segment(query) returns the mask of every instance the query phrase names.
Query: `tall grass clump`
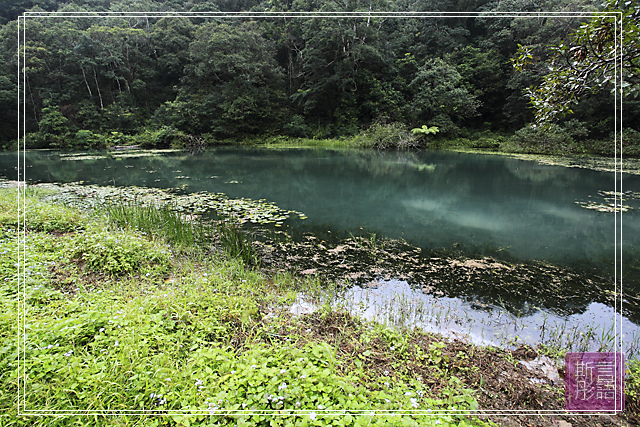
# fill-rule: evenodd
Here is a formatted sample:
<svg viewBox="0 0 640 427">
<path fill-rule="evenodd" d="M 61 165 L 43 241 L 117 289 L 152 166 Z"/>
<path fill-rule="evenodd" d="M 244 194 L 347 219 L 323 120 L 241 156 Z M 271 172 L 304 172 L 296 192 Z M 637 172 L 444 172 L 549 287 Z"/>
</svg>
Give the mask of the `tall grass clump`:
<svg viewBox="0 0 640 427">
<path fill-rule="evenodd" d="M 240 259 L 247 265 L 258 265 L 258 256 L 253 244 L 251 237 L 235 223 L 226 221 L 220 221 L 216 227 L 219 241 L 222 246 L 231 257 Z"/>
<path fill-rule="evenodd" d="M 122 204 L 107 204 L 102 207 L 102 212 L 108 219 L 118 227 L 135 229 L 154 238 L 160 238 L 177 247 L 183 249 L 192 248 L 206 242 L 207 233 L 207 227 L 197 221 L 189 221 L 181 214 L 173 209 L 170 205 L 148 206 L 120 203 Z"/>
</svg>

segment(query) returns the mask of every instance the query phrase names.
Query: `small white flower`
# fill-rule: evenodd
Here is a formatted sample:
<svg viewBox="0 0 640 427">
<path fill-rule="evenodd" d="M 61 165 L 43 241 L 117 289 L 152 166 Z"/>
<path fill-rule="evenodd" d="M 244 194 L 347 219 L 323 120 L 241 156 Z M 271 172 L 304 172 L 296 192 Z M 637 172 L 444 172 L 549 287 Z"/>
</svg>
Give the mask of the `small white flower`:
<svg viewBox="0 0 640 427">
<path fill-rule="evenodd" d="M 304 374 L 300 376 L 300 379 L 305 379 L 307 376 Z"/>
<path fill-rule="evenodd" d="M 309 417 L 312 421 L 316 419 L 317 414 L 314 412 L 310 412 L 309 415 Z"/>
<path fill-rule="evenodd" d="M 391 351 L 394 351 L 395 349 L 394 345 L 393 347 L 392 345 L 390 348 Z"/>
<path fill-rule="evenodd" d="M 236 372 L 236 370 L 232 370 L 231 373 L 231 374 L 235 374 Z"/>
<path fill-rule="evenodd" d="M 325 408 L 323 405 L 319 405 L 317 406 L 319 410 L 321 410 Z"/>
<path fill-rule="evenodd" d="M 280 374 L 283 374 L 287 372 L 287 370 L 285 369 L 281 369 L 280 372 Z"/>
<path fill-rule="evenodd" d="M 436 424 L 441 424 L 441 421 L 440 420 L 436 420 L 435 423 Z"/>
<path fill-rule="evenodd" d="M 413 408 L 417 408 L 419 406 L 417 402 L 417 399 L 415 398 L 410 398 L 410 401 Z"/>
<path fill-rule="evenodd" d="M 257 367 L 257 365 L 251 365 L 251 369 L 256 369 Z"/>
<path fill-rule="evenodd" d="M 119 344 L 118 340 L 117 342 L 116 340 L 114 346 L 116 346 L 116 348 Z"/>
<path fill-rule="evenodd" d="M 311 331 L 310 327 L 309 329 L 306 329 L 307 334 L 308 333 L 312 332 Z"/>
<path fill-rule="evenodd" d="M 297 401 L 295 404 L 296 407 L 300 407 L 301 406 L 301 402 Z"/>
<path fill-rule="evenodd" d="M 103 328 L 101 328 L 100 327 L 99 332 L 104 332 L 105 330 L 104 326 Z"/>
<path fill-rule="evenodd" d="M 279 390 L 283 390 L 287 388 L 287 385 L 284 381 L 278 388 Z"/>
<path fill-rule="evenodd" d="M 383 373 L 386 377 L 389 373 L 389 371 L 388 370 L 384 370 Z"/>
<path fill-rule="evenodd" d="M 391 386 L 390 385 L 389 382 L 384 382 L 383 384 L 387 387 Z"/>
<path fill-rule="evenodd" d="M 242 404 L 243 409 L 244 407 L 245 409 L 247 405 L 244 401 Z"/>
<path fill-rule="evenodd" d="M 196 386 L 200 386 L 203 385 L 203 381 L 199 379 L 197 379 L 195 383 Z"/>
<path fill-rule="evenodd" d="M 151 393 L 150 396 L 152 398 L 156 397 L 155 396 L 155 393 Z"/>
<path fill-rule="evenodd" d="M 406 396 L 411 396 L 412 394 L 412 392 L 408 391 L 406 392 L 405 393 Z"/>
<path fill-rule="evenodd" d="M 391 399 L 386 398 L 385 397 L 385 402 L 388 403 L 392 402 L 389 400 Z"/>
</svg>

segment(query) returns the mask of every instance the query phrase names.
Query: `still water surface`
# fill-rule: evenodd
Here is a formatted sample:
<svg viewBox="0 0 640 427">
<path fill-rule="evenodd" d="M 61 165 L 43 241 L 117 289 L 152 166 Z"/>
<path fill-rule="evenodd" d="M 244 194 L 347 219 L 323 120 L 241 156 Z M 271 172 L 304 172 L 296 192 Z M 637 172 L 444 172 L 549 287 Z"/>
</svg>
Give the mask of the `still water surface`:
<svg viewBox="0 0 640 427">
<path fill-rule="evenodd" d="M 188 192 L 221 192 L 230 196 L 272 200 L 281 208 L 300 211 L 309 217 L 305 220 L 291 220 L 286 224 L 295 232 L 370 233 L 391 238 L 402 238 L 421 248 L 461 248 L 469 253 L 522 261 L 543 260 L 556 265 L 574 267 L 612 278 L 616 244 L 622 252 L 624 285 L 630 293 L 638 294 L 640 290 L 640 214 L 640 199 L 630 199 L 623 202 L 632 208 L 621 216 L 622 240 L 616 238 L 616 222 L 614 213 L 585 209 L 581 202 L 607 204 L 602 192 L 618 190 L 640 192 L 640 176 L 624 174 L 616 183 L 615 174 L 583 169 L 544 165 L 506 157 L 445 152 L 393 153 L 366 151 L 298 150 L 266 150 L 255 148 L 222 148 L 195 155 L 178 152 L 148 157 L 90 158 L 83 160 L 67 160 L 55 152 L 26 152 L 24 176 L 29 182 L 64 182 L 83 181 L 89 184 L 125 186 L 130 185 L 169 188 L 181 187 Z M 16 154 L 2 153 L 0 157 L 0 176 L 17 179 Z"/>
</svg>

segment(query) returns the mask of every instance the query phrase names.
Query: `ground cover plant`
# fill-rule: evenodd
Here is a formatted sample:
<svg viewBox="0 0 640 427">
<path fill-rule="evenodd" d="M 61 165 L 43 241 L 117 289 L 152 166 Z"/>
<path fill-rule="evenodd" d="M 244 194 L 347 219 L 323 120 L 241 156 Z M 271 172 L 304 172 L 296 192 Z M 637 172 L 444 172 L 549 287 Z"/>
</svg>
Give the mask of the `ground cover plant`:
<svg viewBox="0 0 640 427">
<path fill-rule="evenodd" d="M 0 329 L 3 339 L 0 362 L 0 407 L 6 408 L 3 425 L 449 425 L 487 425 L 493 421 L 460 415 L 455 411 L 481 409 L 562 409 L 564 398 L 558 385 L 533 383 L 528 378 L 537 376 L 523 369 L 517 360 L 535 358 L 536 350 L 523 348 L 513 351 L 477 347 L 414 330 L 400 331 L 359 320 L 326 304 L 314 314 L 294 316 L 287 310 L 301 290 L 321 303 L 327 291 L 316 278 L 302 279 L 285 272 L 266 273 L 250 265 L 218 243 L 214 230 L 204 230 L 197 245 L 177 244 L 168 230 L 181 227 L 170 221 L 132 222 L 125 227 L 119 212 L 113 216 L 103 209 L 81 209 L 53 204 L 48 191 L 26 189 L 26 205 L 34 206 L 23 233 L 16 234 L 17 210 L 3 208 L 0 224 L 0 305 Z M 563 417 L 574 425 L 591 425 L 620 419 L 597 417 Z M 637 408 L 637 365 L 631 365 L 629 405 Z M 0 206 L 16 206 L 18 189 L 0 189 Z M 55 411 L 71 411 L 53 416 L 17 416 L 17 405 L 51 414 Z M 535 415 L 521 418 L 528 425 L 550 425 L 552 418 Z M 18 239 L 25 239 L 24 269 L 18 278 Z M 18 315 L 24 315 L 26 334 L 18 353 Z M 50 217 L 58 218 L 45 230 L 41 225 Z M 141 214 L 129 211 L 124 206 L 122 216 Z M 491 418 L 503 425 L 504 417 Z M 72 414 L 93 411 L 83 416 Z"/>
</svg>

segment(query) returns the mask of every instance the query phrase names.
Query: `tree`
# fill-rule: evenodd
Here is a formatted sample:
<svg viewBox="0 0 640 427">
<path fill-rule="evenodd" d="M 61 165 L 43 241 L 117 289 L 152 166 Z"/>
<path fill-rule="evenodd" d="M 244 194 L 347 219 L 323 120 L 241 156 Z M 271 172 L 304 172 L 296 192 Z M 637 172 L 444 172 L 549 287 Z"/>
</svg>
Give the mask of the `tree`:
<svg viewBox="0 0 640 427">
<path fill-rule="evenodd" d="M 264 132 L 278 126 L 282 118 L 282 106 L 284 102 L 284 75 L 274 58 L 274 50 L 268 41 L 264 39 L 256 22 L 246 22 L 236 26 L 211 22 L 200 26 L 189 48 L 190 63 L 185 67 L 185 76 L 179 96 L 174 102 L 165 104 L 163 111 L 174 111 L 186 117 L 184 131 L 198 133 L 213 132 L 221 136 L 230 136 L 239 134 Z M 163 123 L 169 125 L 174 123 Z"/>
<path fill-rule="evenodd" d="M 458 129 L 457 124 L 460 124 L 461 120 L 475 115 L 481 103 L 460 84 L 462 79 L 456 68 L 441 59 L 437 58 L 425 62 L 410 85 L 415 91 L 412 106 L 413 123 L 417 125 L 427 124 L 438 126 L 443 133 L 455 133 Z"/>
<path fill-rule="evenodd" d="M 636 0 L 608 0 L 603 14 L 597 14 L 587 23 L 571 34 L 566 41 L 551 48 L 552 56 L 547 62 L 550 71 L 544 76 L 540 87 L 529 89 L 528 94 L 535 110 L 537 123 L 545 123 L 571 112 L 572 105 L 575 105 L 582 95 L 589 93 L 595 93 L 615 85 L 621 74 L 622 80 L 612 89 L 617 90 L 623 95 L 637 96 L 640 88 L 640 3 Z M 527 69 L 535 60 L 529 46 L 521 46 L 513 62 L 518 72 Z"/>
</svg>

